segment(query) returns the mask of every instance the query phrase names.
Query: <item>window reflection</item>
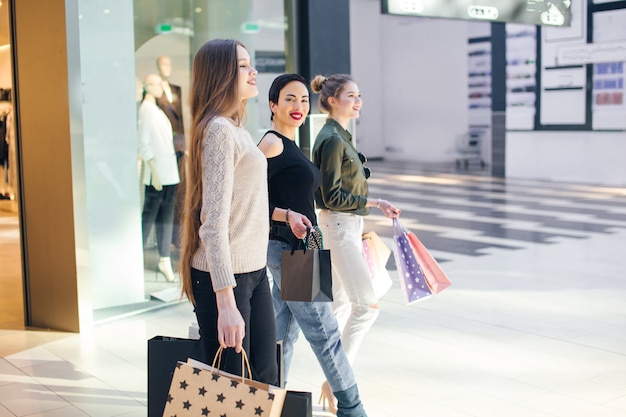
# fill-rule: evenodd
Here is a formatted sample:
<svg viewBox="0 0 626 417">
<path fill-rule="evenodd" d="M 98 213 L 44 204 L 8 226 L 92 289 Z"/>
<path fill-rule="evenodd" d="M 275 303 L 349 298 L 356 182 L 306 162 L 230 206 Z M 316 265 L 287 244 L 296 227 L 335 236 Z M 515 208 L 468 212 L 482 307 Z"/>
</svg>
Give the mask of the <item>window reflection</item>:
<svg viewBox="0 0 626 417">
<path fill-rule="evenodd" d="M 151 74 L 161 77 L 164 93 L 156 101 L 160 109 L 169 121 L 172 132 L 171 139 L 178 166 L 178 174 L 181 179 L 184 173 L 185 151 L 189 136 L 190 112 L 188 101 L 191 65 L 196 50 L 210 38 L 234 38 L 243 42 L 249 50 L 255 66 L 259 72 L 257 83 L 260 93 L 258 97 L 248 102 L 246 127 L 259 141 L 262 133 L 270 127 L 270 115 L 267 99 L 267 92 L 272 80 L 286 69 L 285 36 L 287 26 L 283 0 L 240 0 L 229 2 L 206 0 L 190 0 L 171 2 L 152 0 L 134 0 L 135 66 L 136 99 L 139 119 L 145 95 L 145 78 Z M 152 294 L 174 286 L 168 280 L 176 280 L 179 254 L 180 212 L 182 201 L 180 192 L 175 193 L 174 209 L 171 216 L 158 217 L 159 213 L 168 215 L 168 210 L 158 211 L 162 206 L 150 206 L 153 192 L 149 187 L 146 174 L 149 166 L 139 153 L 138 160 L 140 203 L 144 230 L 144 261 L 146 292 Z M 172 230 L 169 250 L 163 247 L 170 229 Z M 174 274 L 169 275 L 169 264 Z"/>
</svg>

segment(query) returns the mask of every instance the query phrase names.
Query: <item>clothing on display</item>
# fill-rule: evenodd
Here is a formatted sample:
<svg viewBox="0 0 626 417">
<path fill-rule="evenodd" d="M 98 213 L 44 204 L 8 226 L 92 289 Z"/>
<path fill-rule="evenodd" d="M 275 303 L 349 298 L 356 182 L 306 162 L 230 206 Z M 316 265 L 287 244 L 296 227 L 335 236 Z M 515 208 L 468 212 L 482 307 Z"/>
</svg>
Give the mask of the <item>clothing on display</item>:
<svg viewBox="0 0 626 417">
<path fill-rule="evenodd" d="M 0 127 L 0 200 L 11 200 L 15 198 L 17 188 L 17 157 L 14 127 L 13 108 L 11 102 L 3 99 L 11 97 L 11 89 L 0 89 Z"/>
<path fill-rule="evenodd" d="M 157 105 L 164 113 L 170 121 L 172 128 L 174 145 L 177 156 L 185 151 L 186 148 L 185 141 L 182 108 L 182 98 L 181 87 L 164 81 L 163 83 L 164 89 L 164 94 L 156 100 Z"/>
<path fill-rule="evenodd" d="M 171 75 L 172 69 L 171 59 L 167 56 L 161 56 L 157 58 L 157 67 L 162 80 L 161 85 L 163 88 L 163 95 L 156 98 L 156 104 L 163 112 L 167 117 L 170 122 L 172 130 L 172 138 L 176 155 L 179 175 L 182 181 L 184 173 L 185 152 L 187 148 L 186 143 L 182 105 L 182 91 L 181 87 L 170 83 L 168 79 Z M 182 216 L 183 198 L 177 192 L 175 195 L 173 220 L 172 243 L 175 247 L 180 246 L 180 228 Z"/>
</svg>

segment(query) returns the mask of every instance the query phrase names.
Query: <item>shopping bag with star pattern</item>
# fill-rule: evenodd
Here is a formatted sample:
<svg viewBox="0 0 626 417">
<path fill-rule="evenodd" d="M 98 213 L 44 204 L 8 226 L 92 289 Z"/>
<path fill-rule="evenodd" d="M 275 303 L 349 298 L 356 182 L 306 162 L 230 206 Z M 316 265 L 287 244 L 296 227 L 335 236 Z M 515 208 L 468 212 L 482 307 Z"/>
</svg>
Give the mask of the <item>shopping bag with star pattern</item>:
<svg viewBox="0 0 626 417">
<path fill-rule="evenodd" d="M 222 371 L 216 363 L 221 356 L 221 347 L 217 353 L 212 366 L 189 358 L 187 362 L 178 362 L 174 372 L 164 412 L 162 417 L 188 417 L 192 416 L 231 417 L 245 416 L 256 417 L 280 417 L 287 390 Z M 246 353 L 242 350 L 242 369 L 248 369 L 248 375 L 252 375 Z"/>
<path fill-rule="evenodd" d="M 418 261 L 417 255 L 411 245 L 406 231 L 401 225 L 397 219 L 393 219 L 393 231 L 394 243 L 393 252 L 397 267 L 401 287 L 408 305 L 432 295 L 432 292 L 427 282 L 422 269 Z"/>
</svg>

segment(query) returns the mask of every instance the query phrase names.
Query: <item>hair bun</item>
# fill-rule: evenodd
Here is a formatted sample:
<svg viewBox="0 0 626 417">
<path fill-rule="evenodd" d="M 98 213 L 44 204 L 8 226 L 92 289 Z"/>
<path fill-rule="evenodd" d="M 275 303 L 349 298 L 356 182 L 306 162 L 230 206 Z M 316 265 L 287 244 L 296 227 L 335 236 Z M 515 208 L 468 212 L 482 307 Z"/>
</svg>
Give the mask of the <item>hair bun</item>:
<svg viewBox="0 0 626 417">
<path fill-rule="evenodd" d="M 316 75 L 312 80 L 310 84 L 311 88 L 312 88 L 313 92 L 318 93 L 322 90 L 323 83 L 324 84 L 327 80 L 326 76 L 321 75 Z"/>
</svg>

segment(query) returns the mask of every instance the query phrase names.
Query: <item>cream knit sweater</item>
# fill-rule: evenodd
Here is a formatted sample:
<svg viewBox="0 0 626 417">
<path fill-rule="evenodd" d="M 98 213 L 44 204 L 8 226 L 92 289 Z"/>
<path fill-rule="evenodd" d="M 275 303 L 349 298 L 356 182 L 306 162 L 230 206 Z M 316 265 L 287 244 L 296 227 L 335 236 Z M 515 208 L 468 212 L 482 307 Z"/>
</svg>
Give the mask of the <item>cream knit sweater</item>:
<svg viewBox="0 0 626 417">
<path fill-rule="evenodd" d="M 265 156 L 258 148 L 245 128 L 236 126 L 226 118 L 218 117 L 210 123 L 203 141 L 203 167 L 202 206 L 200 216 L 201 225 L 199 231 L 200 245 L 192 260 L 192 265 L 195 269 L 210 272 L 214 291 L 231 286 L 237 286 L 233 275 L 256 271 L 266 266 L 267 248 L 269 232 L 269 214 L 267 180 L 267 164 Z"/>
</svg>

